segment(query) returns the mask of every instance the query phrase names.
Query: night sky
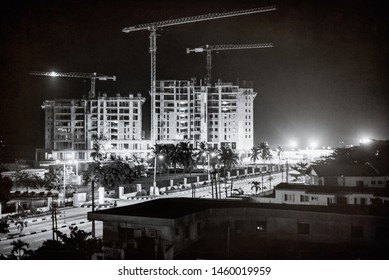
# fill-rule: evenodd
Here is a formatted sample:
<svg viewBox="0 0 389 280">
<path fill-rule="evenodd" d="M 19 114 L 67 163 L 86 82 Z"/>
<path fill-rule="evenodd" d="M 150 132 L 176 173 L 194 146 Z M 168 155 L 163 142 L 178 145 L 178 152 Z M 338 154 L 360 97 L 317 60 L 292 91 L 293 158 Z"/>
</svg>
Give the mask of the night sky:
<svg viewBox="0 0 389 280">
<path fill-rule="evenodd" d="M 135 93 L 139 92 L 149 99 L 150 74 L 149 31 L 122 33 L 123 28 L 138 24 L 189 16 L 259 7 L 276 4 L 278 11 L 168 27 L 159 31 L 157 58 L 157 79 L 188 79 L 192 77 L 203 78 L 205 74 L 205 54 L 186 54 L 186 48 L 193 48 L 208 44 L 234 44 L 273 43 L 275 47 L 264 49 L 225 51 L 213 55 L 213 80 L 220 78 L 225 82 L 252 81 L 258 94 L 255 100 L 255 143 L 267 140 L 271 147 L 287 146 L 291 139 L 297 141 L 300 147 L 305 147 L 313 139 L 321 146 L 337 146 L 341 140 L 348 144 L 357 144 L 360 138 L 389 139 L 388 88 L 388 19 L 385 1 L 261 1 L 255 0 L 195 1 L 11 1 L 2 1 L 0 33 L 1 69 L 0 138 L 17 157 L 32 155 L 35 148 L 44 148 L 44 113 L 40 106 L 44 100 L 66 98 L 81 98 L 90 88 L 89 80 L 70 78 L 55 78 L 29 75 L 29 71 L 94 72 L 117 76 L 117 81 L 97 82 L 97 92 L 105 92 L 109 95 Z M 149 136 L 150 118 L 150 101 L 143 106 L 144 129 Z"/>
</svg>

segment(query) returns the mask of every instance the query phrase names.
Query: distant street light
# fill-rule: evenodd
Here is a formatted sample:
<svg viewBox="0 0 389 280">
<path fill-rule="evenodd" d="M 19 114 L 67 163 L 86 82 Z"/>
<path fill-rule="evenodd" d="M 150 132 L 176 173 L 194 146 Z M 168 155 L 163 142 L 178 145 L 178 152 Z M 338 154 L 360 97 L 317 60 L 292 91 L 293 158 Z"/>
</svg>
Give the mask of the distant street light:
<svg viewBox="0 0 389 280">
<path fill-rule="evenodd" d="M 370 138 L 363 138 L 359 140 L 359 143 L 362 144 L 368 144 L 372 141 L 371 140 Z"/>
<path fill-rule="evenodd" d="M 310 143 L 310 148 L 313 149 L 317 148 L 318 144 L 319 143 L 315 140 L 311 140 Z"/>
<path fill-rule="evenodd" d="M 289 146 L 293 149 L 295 149 L 297 146 L 297 142 L 295 140 L 291 140 L 289 143 Z"/>
<path fill-rule="evenodd" d="M 154 196 L 156 193 L 156 178 L 157 164 L 157 155 L 158 155 L 158 158 L 161 160 L 165 157 L 161 154 L 156 154 L 155 153 L 154 160 L 154 178 L 153 182 L 154 192 Z"/>
</svg>

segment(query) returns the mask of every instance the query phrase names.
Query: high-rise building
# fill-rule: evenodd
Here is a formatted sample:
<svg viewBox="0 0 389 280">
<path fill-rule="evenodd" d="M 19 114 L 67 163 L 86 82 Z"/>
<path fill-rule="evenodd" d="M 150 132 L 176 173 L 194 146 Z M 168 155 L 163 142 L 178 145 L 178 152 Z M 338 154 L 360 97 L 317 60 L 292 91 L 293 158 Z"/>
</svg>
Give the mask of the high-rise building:
<svg viewBox="0 0 389 280">
<path fill-rule="evenodd" d="M 257 94 L 252 88 L 241 88 L 231 83 L 225 83 L 219 82 L 213 85 L 197 85 L 195 81 L 164 80 L 156 82 L 155 108 L 155 114 L 154 119 L 156 123 L 150 126 L 156 130 L 154 134 L 158 143 L 167 143 L 184 141 L 188 141 L 195 144 L 199 142 L 205 142 L 210 146 L 216 148 L 224 147 L 228 146 L 235 150 L 249 150 L 253 145 L 253 102 Z"/>
<path fill-rule="evenodd" d="M 93 135 L 104 135 L 109 143 L 109 152 L 124 157 L 144 153 L 150 148 L 149 141 L 142 140 L 142 106 L 146 99 L 139 94 L 135 96 L 131 94 L 127 97 L 123 97 L 118 94 L 114 97 L 109 97 L 104 94 L 96 99 L 72 99 L 48 100 L 43 103 L 42 107 L 45 111 L 45 149 L 37 149 L 37 161 L 48 160 L 66 160 L 66 155 L 73 153 L 72 159 L 83 160 L 90 160 L 90 152 L 92 148 Z"/>
</svg>

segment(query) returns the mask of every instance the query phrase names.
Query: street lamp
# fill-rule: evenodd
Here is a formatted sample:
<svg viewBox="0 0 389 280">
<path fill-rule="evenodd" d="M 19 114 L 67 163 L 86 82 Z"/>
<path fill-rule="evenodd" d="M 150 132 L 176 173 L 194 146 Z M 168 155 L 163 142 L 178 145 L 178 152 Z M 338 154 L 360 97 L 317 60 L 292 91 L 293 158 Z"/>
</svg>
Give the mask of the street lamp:
<svg viewBox="0 0 389 280">
<path fill-rule="evenodd" d="M 156 154 L 155 153 L 154 160 L 154 178 L 153 183 L 154 191 L 153 189 L 154 193 L 155 196 L 156 192 L 156 178 L 157 164 L 157 155 L 158 155 L 158 158 L 161 160 L 165 157 L 161 154 Z"/>
</svg>

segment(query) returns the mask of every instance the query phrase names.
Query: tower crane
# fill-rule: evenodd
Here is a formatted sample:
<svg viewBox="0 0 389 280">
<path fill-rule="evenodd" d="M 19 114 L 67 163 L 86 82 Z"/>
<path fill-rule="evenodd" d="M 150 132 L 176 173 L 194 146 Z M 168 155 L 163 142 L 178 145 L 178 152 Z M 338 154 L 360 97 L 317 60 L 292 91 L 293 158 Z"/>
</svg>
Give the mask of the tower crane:
<svg viewBox="0 0 389 280">
<path fill-rule="evenodd" d="M 91 83 L 90 98 L 94 98 L 95 94 L 96 80 L 111 80 L 116 81 L 116 76 L 109 76 L 101 74 L 95 73 L 88 73 L 68 72 L 64 73 L 54 72 L 33 71 L 29 73 L 32 75 L 46 76 L 57 77 L 77 78 L 90 79 Z"/>
<path fill-rule="evenodd" d="M 187 47 L 186 51 L 188 54 L 192 52 L 198 53 L 201 52 L 206 52 L 206 60 L 207 62 L 206 67 L 207 73 L 205 79 L 205 84 L 209 84 L 211 81 L 212 59 L 212 54 L 211 56 L 212 51 L 216 51 L 233 50 L 247 49 L 268 48 L 273 47 L 273 43 L 265 43 L 263 44 L 251 44 L 235 45 L 231 44 L 223 45 L 207 45 L 196 48 L 191 49 Z"/>
<path fill-rule="evenodd" d="M 148 30 L 150 33 L 149 37 L 150 39 L 150 45 L 149 49 L 151 60 L 151 87 L 150 94 L 152 99 L 151 106 L 152 113 L 151 118 L 151 139 L 155 141 L 155 130 L 156 130 L 154 118 L 155 106 L 156 78 L 156 58 L 157 44 L 156 46 L 157 31 L 159 28 L 183 24 L 192 23 L 211 20 L 224 18 L 258 13 L 272 11 L 276 10 L 276 6 L 266 6 L 268 7 L 263 7 L 230 12 L 220 13 L 211 13 L 203 15 L 187 17 L 175 19 L 156 22 L 140 24 L 130 27 L 126 27 L 122 29 L 122 32 L 126 33 L 143 30 Z"/>
</svg>

